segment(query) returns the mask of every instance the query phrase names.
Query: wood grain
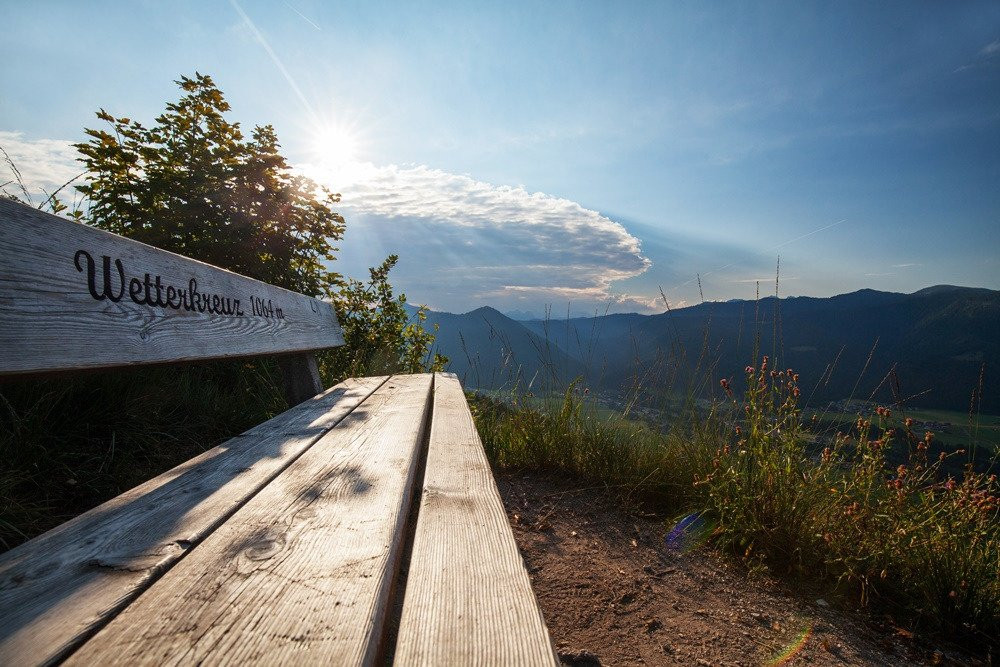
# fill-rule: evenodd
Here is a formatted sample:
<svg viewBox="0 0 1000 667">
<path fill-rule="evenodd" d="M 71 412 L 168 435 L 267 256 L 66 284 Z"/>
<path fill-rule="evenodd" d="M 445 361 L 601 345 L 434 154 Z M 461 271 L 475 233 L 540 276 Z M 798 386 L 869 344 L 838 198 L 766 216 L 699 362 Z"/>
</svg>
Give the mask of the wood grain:
<svg viewBox="0 0 1000 667">
<path fill-rule="evenodd" d="M 341 665 L 370 664 L 376 659 L 400 555 L 429 405 L 432 375 L 394 376 L 350 416 L 329 432 L 67 660 L 69 664 L 308 664 Z"/>
<path fill-rule="evenodd" d="M 0 664 L 40 664 L 55 661 L 113 616 L 299 456 L 385 382 L 387 378 L 351 379 L 255 428 L 5 554 L 0 555 Z"/>
<path fill-rule="evenodd" d="M 463 392 L 460 383 L 452 373 L 436 375 L 433 417 L 425 475 L 395 654 L 396 665 L 554 665 L 558 663 Z"/>
<path fill-rule="evenodd" d="M 316 350 L 343 344 L 342 333 L 330 304 L 28 207 L 0 197 L 0 376 L 27 373 Z M 174 306 L 139 304 L 131 296 L 131 279 L 136 279 L 139 288 L 136 298 L 144 303 L 146 273 L 152 282 L 161 277 L 160 304 L 169 299 Z M 190 299 L 184 307 L 180 290 L 188 293 L 193 279 L 204 312 Z M 117 302 L 105 297 L 103 257 L 108 257 L 111 296 L 122 296 Z M 225 308 L 217 297 L 228 298 L 230 314 L 208 311 Z M 88 281 L 90 259 L 94 268 L 94 297 Z M 263 313 L 251 300 L 262 299 L 266 307 Z M 121 261 L 122 275 L 118 271 L 116 261 Z"/>
</svg>

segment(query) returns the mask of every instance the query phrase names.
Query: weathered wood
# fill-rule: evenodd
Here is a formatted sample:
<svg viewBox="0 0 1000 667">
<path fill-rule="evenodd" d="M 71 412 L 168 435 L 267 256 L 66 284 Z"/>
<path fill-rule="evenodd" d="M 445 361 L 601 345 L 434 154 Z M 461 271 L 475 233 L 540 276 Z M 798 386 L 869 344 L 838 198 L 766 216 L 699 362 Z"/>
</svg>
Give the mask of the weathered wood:
<svg viewBox="0 0 1000 667">
<path fill-rule="evenodd" d="M 255 428 L 5 554 L 0 555 L 0 664 L 39 664 L 57 660 L 124 607 L 160 575 L 209 534 L 339 421 L 358 412 L 357 408 L 386 378 L 351 379 Z"/>
<path fill-rule="evenodd" d="M 372 664 L 378 652 L 403 538 L 425 427 L 432 375 L 394 376 L 336 428 L 330 431 L 67 660 L 71 664 L 147 663 L 306 664 L 341 665 Z"/>
<path fill-rule="evenodd" d="M 554 665 L 558 663 L 514 538 L 487 460 L 459 381 L 452 373 L 436 375 L 433 418 L 421 500 L 394 660 L 400 665 Z"/>
<path fill-rule="evenodd" d="M 285 398 L 289 406 L 293 406 L 311 398 L 322 391 L 323 387 L 316 358 L 313 353 L 295 355 L 285 355 L 278 357 L 278 362 L 282 375 Z"/>
<path fill-rule="evenodd" d="M 28 207 L 0 197 L 0 376 L 28 373 L 317 350 L 343 344 L 342 333 L 330 304 Z"/>
</svg>

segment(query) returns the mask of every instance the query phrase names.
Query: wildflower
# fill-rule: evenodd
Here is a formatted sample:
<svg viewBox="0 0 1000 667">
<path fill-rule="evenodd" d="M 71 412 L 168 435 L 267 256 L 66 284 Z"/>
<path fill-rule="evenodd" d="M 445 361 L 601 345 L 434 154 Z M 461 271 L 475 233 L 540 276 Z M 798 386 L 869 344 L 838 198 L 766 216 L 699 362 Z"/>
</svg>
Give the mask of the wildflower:
<svg viewBox="0 0 1000 667">
<path fill-rule="evenodd" d="M 749 366 L 746 366 L 745 371 L 748 375 L 751 374 L 753 374 L 755 369 L 751 366 L 747 365 Z"/>
<path fill-rule="evenodd" d="M 957 593 L 953 590 L 949 592 L 948 597 L 952 599 L 958 598 L 957 597 Z"/>
<path fill-rule="evenodd" d="M 949 491 L 953 491 L 955 488 L 955 482 L 953 479 L 949 478 L 947 482 L 945 484 L 945 489 Z"/>
<path fill-rule="evenodd" d="M 794 387 L 793 390 L 793 394 L 796 398 L 800 396 L 800 391 L 798 387 Z"/>
<path fill-rule="evenodd" d="M 933 440 L 933 436 L 934 434 L 930 431 L 926 431 L 924 437 L 924 441 L 929 444 Z"/>
<path fill-rule="evenodd" d="M 786 373 L 788 377 L 792 377 L 793 373 L 793 370 L 790 368 L 789 367 L 786 371 Z"/>
<path fill-rule="evenodd" d="M 793 381 L 797 383 L 799 380 L 799 376 L 798 374 L 794 374 L 792 377 Z"/>
<path fill-rule="evenodd" d="M 939 455 L 939 461 L 943 462 L 946 458 L 946 454 L 943 450 Z"/>
<path fill-rule="evenodd" d="M 831 459 L 832 454 L 830 448 L 826 446 L 822 453 L 822 461 L 827 464 Z"/>
<path fill-rule="evenodd" d="M 904 423 L 907 429 L 909 429 L 913 424 L 913 419 L 910 417 L 906 417 L 904 421 Z"/>
<path fill-rule="evenodd" d="M 768 357 L 764 356 L 762 360 L 761 369 L 762 372 L 765 372 L 767 370 L 768 362 Z"/>
</svg>

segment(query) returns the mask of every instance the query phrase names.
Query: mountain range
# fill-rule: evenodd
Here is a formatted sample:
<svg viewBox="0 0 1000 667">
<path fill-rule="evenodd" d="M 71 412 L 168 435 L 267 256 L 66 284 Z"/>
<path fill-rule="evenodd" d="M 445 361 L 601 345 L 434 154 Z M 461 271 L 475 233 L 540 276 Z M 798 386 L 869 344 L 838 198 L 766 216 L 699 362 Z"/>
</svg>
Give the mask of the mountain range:
<svg viewBox="0 0 1000 667">
<path fill-rule="evenodd" d="M 563 386 L 575 377 L 599 391 L 614 392 L 637 386 L 683 389 L 701 381 L 716 386 L 720 378 L 728 378 L 739 388 L 747 365 L 758 363 L 753 354 L 768 355 L 782 368 L 790 367 L 800 374 L 802 391 L 813 404 L 845 398 L 870 399 L 890 404 L 904 398 L 910 406 L 967 410 L 975 392 L 985 414 L 1000 414 L 1000 290 L 937 285 L 908 295 L 867 289 L 827 298 L 795 297 L 706 303 L 653 315 L 628 314 L 517 321 L 487 306 L 462 314 L 429 311 L 425 326 L 438 325 L 436 349 L 450 358 L 450 368 L 471 388 L 500 388 L 518 381 L 523 386 Z"/>
</svg>

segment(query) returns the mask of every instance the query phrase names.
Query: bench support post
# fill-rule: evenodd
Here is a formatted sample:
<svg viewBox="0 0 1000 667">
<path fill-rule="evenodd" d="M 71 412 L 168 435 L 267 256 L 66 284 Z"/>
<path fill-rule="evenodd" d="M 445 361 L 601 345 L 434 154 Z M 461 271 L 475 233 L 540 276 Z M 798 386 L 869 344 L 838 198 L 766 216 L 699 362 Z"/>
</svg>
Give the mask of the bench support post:
<svg viewBox="0 0 1000 667">
<path fill-rule="evenodd" d="M 286 399 L 290 408 L 315 396 L 323 391 L 323 387 L 315 354 L 311 353 L 278 356 L 278 362 L 283 378 L 283 386 Z"/>
</svg>

